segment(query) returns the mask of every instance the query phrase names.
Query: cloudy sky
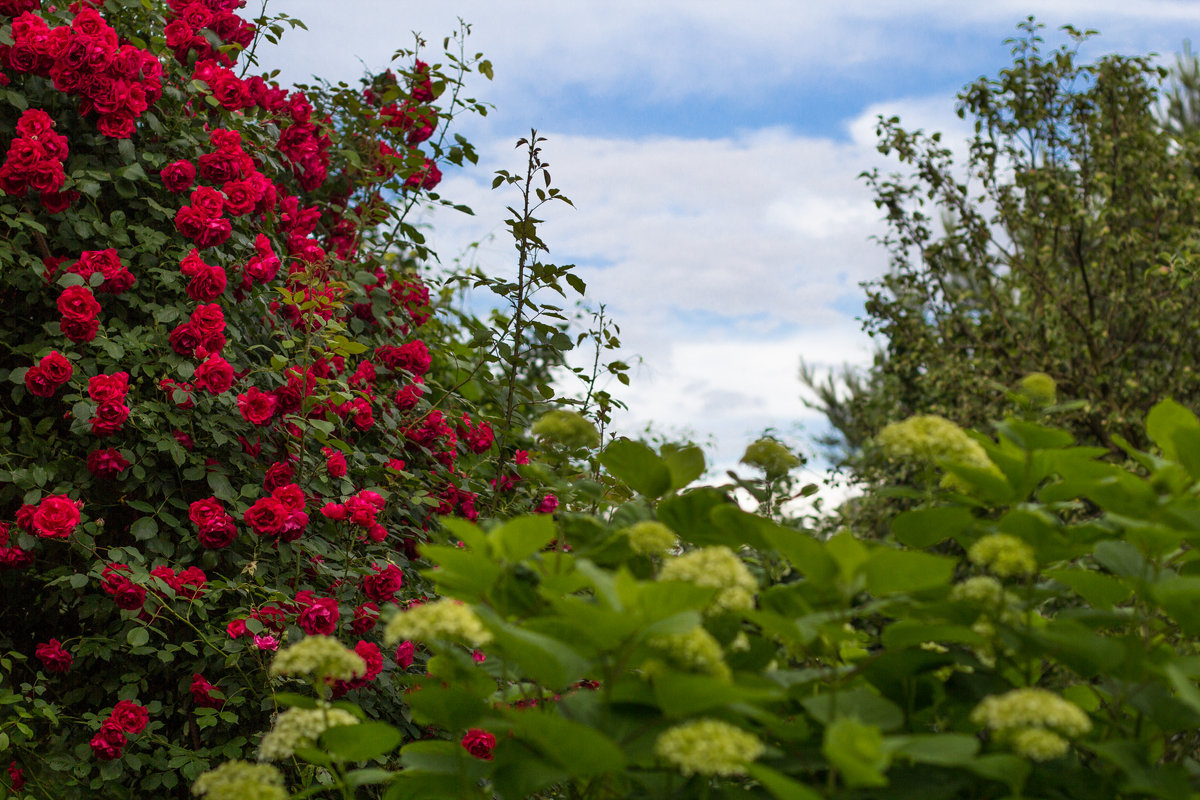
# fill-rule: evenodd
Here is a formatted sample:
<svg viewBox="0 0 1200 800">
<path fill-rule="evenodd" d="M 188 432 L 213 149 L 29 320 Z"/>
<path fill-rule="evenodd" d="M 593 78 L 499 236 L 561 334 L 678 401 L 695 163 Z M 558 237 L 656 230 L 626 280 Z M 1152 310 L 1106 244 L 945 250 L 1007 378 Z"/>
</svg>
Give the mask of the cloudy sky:
<svg viewBox="0 0 1200 800">
<path fill-rule="evenodd" d="M 618 427 L 634 435 L 648 424 L 663 432 L 684 432 L 705 444 L 722 468 L 733 466 L 747 442 L 768 427 L 812 457 L 812 437 L 824 430 L 821 417 L 804 406 L 797 371 L 801 358 L 820 367 L 869 363 L 872 343 L 861 331 L 862 282 L 881 274 L 887 257 L 869 238 L 882 232 L 879 214 L 857 174 L 884 163 L 873 147 L 875 116 L 899 114 L 907 126 L 962 134 L 966 128 L 954 115 L 954 95 L 963 85 L 1008 65 L 1009 47 L 1002 43 L 1031 12 L 1047 25 L 1048 44 L 1057 46 L 1061 24 L 1100 30 L 1083 54 L 1158 52 L 1169 62 L 1186 36 L 1200 36 L 1200 2 L 1160 0 L 1069 0 L 1035 3 L 928 0 L 739 0 L 440 0 L 418 4 L 393 0 L 271 0 L 269 10 L 304 19 L 311 33 L 296 30 L 263 56 L 264 67 L 281 68 L 283 80 L 304 81 L 313 75 L 352 82 L 367 68 L 385 68 L 396 48 L 412 46 L 414 30 L 427 38 L 431 62 L 460 17 L 472 26 L 468 52 L 482 51 L 495 65 L 495 81 L 473 80 L 469 92 L 496 107 L 487 117 L 465 120 L 459 128 L 481 151 L 478 168 L 448 171 L 441 194 L 474 208 L 477 216 L 436 219 L 434 245 L 448 264 L 472 241 L 483 241 L 476 258 L 481 269 L 509 270 L 513 251 L 501 221 L 515 196 L 490 189 L 492 172 L 524 165 L 513 143 L 534 128 L 549 139 L 543 150 L 557 185 L 576 205 L 549 211 L 542 233 L 555 263 L 576 263 L 588 284 L 588 303 L 605 303 L 620 325 L 627 360 L 641 357 L 631 388 L 611 387 L 630 407 Z"/>
</svg>

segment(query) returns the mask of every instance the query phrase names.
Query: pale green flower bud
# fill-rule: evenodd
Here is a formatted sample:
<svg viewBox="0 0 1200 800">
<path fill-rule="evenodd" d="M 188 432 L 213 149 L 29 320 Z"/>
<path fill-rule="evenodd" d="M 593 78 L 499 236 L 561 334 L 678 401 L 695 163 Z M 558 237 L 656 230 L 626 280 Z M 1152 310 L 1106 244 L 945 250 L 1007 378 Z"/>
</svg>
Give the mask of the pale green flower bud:
<svg viewBox="0 0 1200 800">
<path fill-rule="evenodd" d="M 312 747 L 322 733 L 329 728 L 359 724 L 360 720 L 347 711 L 323 703 L 314 709 L 291 708 L 281 713 L 277 718 L 273 727 L 263 738 L 259 747 L 259 759 L 264 762 L 290 758 L 297 748 Z"/>
<path fill-rule="evenodd" d="M 638 554 L 651 556 L 664 554 L 676 546 L 677 538 L 673 531 L 661 523 L 652 521 L 642 521 L 622 531 L 628 540 L 631 549 Z"/>
<path fill-rule="evenodd" d="M 533 424 L 531 431 L 536 437 L 558 443 L 570 449 L 588 448 L 598 446 L 600 439 L 599 433 L 591 422 L 578 413 L 562 409 L 556 409 L 546 413 Z"/>
<path fill-rule="evenodd" d="M 650 646 L 666 655 L 672 663 L 681 668 L 710 675 L 719 679 L 729 681 L 732 676 L 731 670 L 725 662 L 722 649 L 718 641 L 703 627 L 697 627 L 692 630 L 682 634 L 670 634 L 654 637 L 649 641 Z"/>
<path fill-rule="evenodd" d="M 655 754 L 677 768 L 686 776 L 694 774 L 728 776 L 744 774 L 746 765 L 760 757 L 766 748 L 757 737 L 728 723 L 712 719 L 698 719 L 669 729 L 658 737 L 655 744 Z"/>
<path fill-rule="evenodd" d="M 191 787 L 192 794 L 205 796 L 209 800 L 286 800 L 288 793 L 284 787 L 284 779 L 280 771 L 271 765 L 250 763 L 242 760 L 232 760 L 199 775 Z"/>
<path fill-rule="evenodd" d="M 1087 714 L 1076 705 L 1049 691 L 1038 688 L 1027 687 L 1012 690 L 1004 694 L 985 698 L 971 713 L 971 722 L 985 726 L 994 731 L 1028 728 L 1048 728 L 1070 737 L 1076 737 L 1091 730 L 1092 724 Z"/>
<path fill-rule="evenodd" d="M 1005 737 L 1012 748 L 1017 754 L 1035 761 L 1046 761 L 1062 757 L 1069 751 L 1069 742 L 1058 734 L 1043 728 L 1027 728 L 1014 731 Z"/>
<path fill-rule="evenodd" d="M 458 639 L 477 647 L 489 643 L 494 638 L 470 607 L 450 598 L 444 598 L 415 606 L 395 615 L 388 623 L 384 632 L 385 642 L 390 645 L 405 639 L 413 639 L 426 642 L 436 639 Z"/>
<path fill-rule="evenodd" d="M 718 612 L 724 610 L 753 609 L 757 583 L 743 562 L 726 546 L 713 546 L 698 549 L 666 560 L 658 576 L 658 580 L 689 582 L 699 586 L 721 589 L 708 608 L 707 612 Z"/>
<path fill-rule="evenodd" d="M 968 550 L 968 558 L 975 565 L 987 569 L 999 577 L 1006 577 L 1034 574 L 1037 569 L 1037 561 L 1032 547 L 1019 538 L 1008 534 L 999 533 L 986 535 L 975 542 Z"/>
<path fill-rule="evenodd" d="M 784 476 L 792 469 L 800 465 L 802 461 L 784 445 L 773 438 L 764 437 L 748 445 L 740 462 L 763 470 L 768 480 L 773 480 Z"/>
<path fill-rule="evenodd" d="M 999 473 L 998 469 L 989 458 L 982 446 L 957 425 L 949 420 L 937 415 L 921 415 L 911 417 L 901 422 L 889 424 L 878 435 L 876 440 L 891 458 L 912 459 L 935 465 L 945 461 Z"/>
<path fill-rule="evenodd" d="M 269 672 L 274 676 L 291 676 L 315 678 L 328 678 L 347 681 L 366 674 L 366 664 L 358 654 L 341 644 L 337 639 L 327 636 L 310 636 L 280 651 L 273 660 Z"/>
<path fill-rule="evenodd" d="M 1035 405 L 1040 406 L 1052 405 L 1057 399 L 1057 388 L 1055 380 L 1045 373 L 1035 372 L 1024 377 L 1019 383 L 1018 387 L 1020 392 L 1030 399 Z"/>
</svg>

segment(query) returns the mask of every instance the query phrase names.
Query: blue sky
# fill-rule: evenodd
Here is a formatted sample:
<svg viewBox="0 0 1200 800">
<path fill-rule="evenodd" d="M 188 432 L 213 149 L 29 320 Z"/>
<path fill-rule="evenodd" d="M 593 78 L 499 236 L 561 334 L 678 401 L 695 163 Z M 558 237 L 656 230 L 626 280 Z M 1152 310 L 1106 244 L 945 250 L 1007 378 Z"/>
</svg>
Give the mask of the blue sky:
<svg viewBox="0 0 1200 800">
<path fill-rule="evenodd" d="M 313 32 L 289 32 L 281 45 L 263 53 L 264 66 L 282 68 L 283 78 L 302 82 L 312 75 L 352 82 L 366 66 L 385 68 L 394 49 L 410 46 L 417 30 L 435 47 L 464 18 L 473 28 L 467 50 L 484 52 L 495 66 L 495 81 L 475 80 L 470 92 L 497 107 L 488 117 L 465 120 L 460 129 L 481 151 L 477 169 L 448 172 L 441 193 L 476 210 L 476 218 L 439 216 L 434 222 L 434 243 L 446 262 L 476 240 L 480 267 L 501 272 L 512 266 L 502 221 L 510 197 L 489 190 L 493 170 L 521 166 L 513 142 L 534 127 L 549 140 L 543 149 L 557 184 L 576 204 L 552 210 L 542 231 L 556 263 L 576 263 L 589 286 L 589 303 L 605 303 L 621 325 L 627 354 L 643 360 L 629 389 L 614 388 L 631 406 L 618 428 L 634 435 L 649 424 L 717 443 L 710 451 L 721 468 L 733 467 L 747 441 L 769 426 L 812 457 L 811 437 L 823 430 L 822 419 L 803 405 L 797 371 L 801 357 L 821 368 L 869 363 L 872 346 L 855 317 L 862 313 L 861 283 L 886 269 L 886 254 L 868 238 L 884 231 L 859 172 L 886 164 L 873 148 L 875 116 L 898 114 L 907 126 L 942 131 L 961 140 L 968 128 L 954 115 L 954 95 L 963 85 L 1009 64 L 1009 49 L 1003 42 L 1031 12 L 1045 23 L 1048 47 L 1063 41 L 1056 27 L 1068 23 L 1102 32 L 1084 47 L 1084 55 L 1161 53 L 1168 63 L 1188 35 L 1200 39 L 1200 2 L 1071 0 L 1039 3 L 893 0 L 607 0 L 439 0 L 421 5 L 384 0 L 272 0 L 269 8 L 301 18 Z"/>
</svg>

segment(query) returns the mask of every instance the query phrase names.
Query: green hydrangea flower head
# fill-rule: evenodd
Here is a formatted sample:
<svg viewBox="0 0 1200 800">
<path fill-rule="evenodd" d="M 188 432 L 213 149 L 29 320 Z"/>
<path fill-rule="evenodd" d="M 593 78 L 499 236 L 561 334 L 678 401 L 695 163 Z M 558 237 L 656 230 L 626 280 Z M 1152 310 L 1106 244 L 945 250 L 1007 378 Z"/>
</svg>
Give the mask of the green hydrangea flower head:
<svg viewBox="0 0 1200 800">
<path fill-rule="evenodd" d="M 320 735 L 329 728 L 359 724 L 360 720 L 348 711 L 333 707 L 326 703 L 321 703 L 315 709 L 292 708 L 280 713 L 271 730 L 263 737 L 259 747 L 259 761 L 273 761 L 286 759 L 294 755 L 296 749 L 313 746 Z"/>
<path fill-rule="evenodd" d="M 721 589 L 706 611 L 712 613 L 727 610 L 753 609 L 754 597 L 758 587 L 753 575 L 732 550 L 724 546 L 710 546 L 666 559 L 657 579 L 664 581 L 684 581 L 700 586 Z"/>
<path fill-rule="evenodd" d="M 658 737 L 655 744 L 655 755 L 679 769 L 684 776 L 696 774 L 715 776 L 727 776 L 740 775 L 746 773 L 746 765 L 760 757 L 766 748 L 757 737 L 728 723 L 713 719 L 698 719 L 670 728 Z"/>
<path fill-rule="evenodd" d="M 395 615 L 388 623 L 384 632 L 384 640 L 389 646 L 407 638 L 426 642 L 436 639 L 458 639 L 477 647 L 487 644 L 493 637 L 471 607 L 451 598 L 443 598 L 412 607 Z"/>
<path fill-rule="evenodd" d="M 1057 398 L 1057 388 L 1055 380 L 1045 373 L 1035 372 L 1024 377 L 1018 384 L 1018 391 L 1032 402 L 1035 406 L 1042 407 L 1054 404 Z"/>
<path fill-rule="evenodd" d="M 937 415 L 917 415 L 900 422 L 887 425 L 876 437 L 877 442 L 891 458 L 914 460 L 932 465 L 949 462 L 999 473 L 998 469 L 988 456 L 982 446 L 952 421 Z"/>
<path fill-rule="evenodd" d="M 999 607 L 1005 600 L 1005 592 L 1003 586 L 996 578 L 989 576 L 973 576 L 954 586 L 951 595 L 951 600 L 963 600 L 978 606 L 989 608 Z"/>
<path fill-rule="evenodd" d="M 802 462 L 800 458 L 792 453 L 790 449 L 777 440 L 771 437 L 763 437 L 751 443 L 746 449 L 739 462 L 764 471 L 768 480 L 773 480 L 783 477 L 792 469 L 799 466 Z"/>
<path fill-rule="evenodd" d="M 680 668 L 709 675 L 728 682 L 732 676 L 731 670 L 725 662 L 722 649 L 718 641 L 703 627 L 698 626 L 687 633 L 668 634 L 651 638 L 649 642 L 650 646 L 664 655 L 671 663 Z"/>
<path fill-rule="evenodd" d="M 578 449 L 596 447 L 600 441 L 599 433 L 593 424 L 579 413 L 563 409 L 555 409 L 546 413 L 533 424 L 531 431 L 535 437 L 557 443 L 569 449 Z"/>
<path fill-rule="evenodd" d="M 285 789 L 283 775 L 273 766 L 265 764 L 256 764 L 240 760 L 231 760 L 198 776 L 190 789 L 194 795 L 206 797 L 206 800 L 286 800 L 288 793 Z"/>
<path fill-rule="evenodd" d="M 1034 761 L 1047 761 L 1062 757 L 1068 752 L 1070 746 L 1068 740 L 1053 731 L 1042 728 L 1026 728 L 1013 731 L 1005 737 L 1008 743 L 1017 754 Z"/>
<path fill-rule="evenodd" d="M 642 521 L 621 531 L 626 537 L 632 550 L 638 554 L 652 556 L 665 554 L 677 545 L 677 538 L 674 532 L 669 528 L 661 523 L 653 521 Z"/>
<path fill-rule="evenodd" d="M 367 667 L 364 661 L 357 653 L 341 644 L 337 639 L 327 636 L 309 636 L 282 650 L 273 659 L 269 673 L 274 676 L 291 676 L 313 678 L 329 678 L 337 680 L 349 681 L 366 674 Z"/>
<path fill-rule="evenodd" d="M 1091 731 L 1092 723 L 1087 714 L 1073 703 L 1048 690 L 1031 687 L 1026 687 L 1012 690 L 1004 694 L 990 696 L 981 701 L 971 713 L 971 722 L 982 725 L 995 732 L 1011 732 L 1032 728 L 1048 729 L 1068 737 L 1076 737 Z"/>
<path fill-rule="evenodd" d="M 974 564 L 985 569 L 1002 578 L 1016 576 L 1031 575 L 1037 571 L 1037 561 L 1032 547 L 1020 538 L 1009 534 L 998 533 L 985 535 L 970 546 L 968 550 L 968 559 Z"/>
</svg>

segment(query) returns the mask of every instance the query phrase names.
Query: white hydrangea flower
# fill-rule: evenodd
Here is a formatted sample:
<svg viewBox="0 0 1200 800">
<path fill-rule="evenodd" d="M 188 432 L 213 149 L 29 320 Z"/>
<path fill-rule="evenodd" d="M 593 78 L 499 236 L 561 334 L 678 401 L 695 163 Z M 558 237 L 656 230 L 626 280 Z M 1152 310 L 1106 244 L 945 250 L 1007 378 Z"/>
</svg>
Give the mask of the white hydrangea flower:
<svg viewBox="0 0 1200 800">
<path fill-rule="evenodd" d="M 971 713 L 971 721 L 995 731 L 1029 728 L 1041 728 L 1050 729 L 1069 737 L 1077 737 L 1091 730 L 1092 724 L 1087 714 L 1077 706 L 1054 693 L 1040 688 L 1027 687 L 1012 690 L 1004 694 L 985 698 Z"/>
<path fill-rule="evenodd" d="M 231 760 L 198 776 L 191 788 L 193 794 L 205 796 L 209 800 L 286 800 L 288 794 L 284 787 L 283 775 L 272 765 L 256 764 L 240 760 Z"/>
<path fill-rule="evenodd" d="M 470 607 L 450 598 L 443 598 L 438 600 L 418 605 L 394 616 L 386 626 L 384 634 L 385 642 L 390 645 L 402 640 L 410 639 L 424 641 L 441 638 L 460 639 L 476 647 L 489 643 L 494 638 Z"/>
<path fill-rule="evenodd" d="M 744 774 L 746 765 L 761 756 L 765 749 L 760 740 L 752 734 L 723 721 L 712 719 L 699 719 L 682 724 L 666 731 L 657 738 L 655 745 L 655 755 L 678 768 L 686 777 L 695 774 L 729 776 Z"/>
<path fill-rule="evenodd" d="M 689 582 L 699 586 L 721 589 L 706 611 L 713 612 L 728 610 L 753 609 L 754 597 L 758 587 L 753 576 L 745 565 L 730 548 L 723 546 L 713 546 L 698 549 L 666 560 L 657 579 L 663 581 L 678 581 Z"/>
<path fill-rule="evenodd" d="M 359 719 L 347 711 L 323 703 L 314 709 L 291 708 L 278 716 L 273 727 L 263 738 L 259 747 L 259 759 L 264 762 L 290 758 L 297 748 L 313 746 L 320 735 L 329 728 L 359 724 Z"/>
<path fill-rule="evenodd" d="M 366 674 L 367 667 L 364 661 L 357 653 L 341 644 L 337 639 L 327 636 L 310 636 L 278 652 L 271 664 L 270 674 L 274 676 L 289 676 L 326 677 L 338 680 L 349 681 Z"/>
</svg>

